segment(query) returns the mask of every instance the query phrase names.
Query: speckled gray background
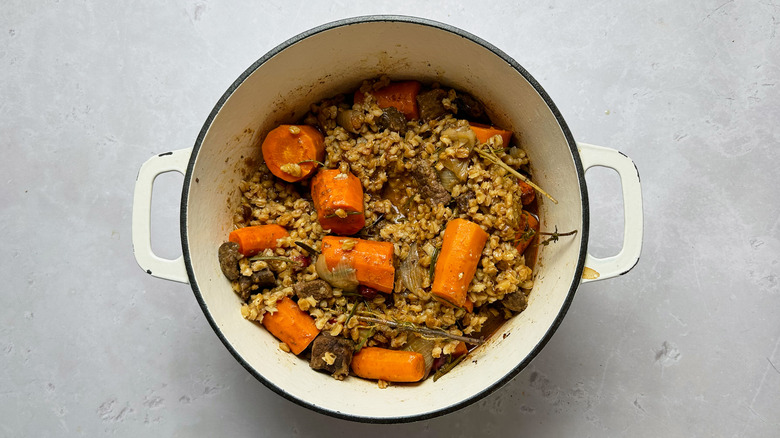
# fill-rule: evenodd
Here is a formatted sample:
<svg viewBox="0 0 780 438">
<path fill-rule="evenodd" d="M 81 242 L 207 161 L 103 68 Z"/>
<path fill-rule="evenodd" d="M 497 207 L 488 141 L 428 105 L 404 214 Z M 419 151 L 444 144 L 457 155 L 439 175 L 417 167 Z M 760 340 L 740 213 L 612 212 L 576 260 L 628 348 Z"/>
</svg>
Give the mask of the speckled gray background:
<svg viewBox="0 0 780 438">
<path fill-rule="evenodd" d="M 272 2 L 184 0 L 128 2 L 10 0 L 0 6 L 0 246 L 2 253 L 0 323 L 0 436 L 376 436 L 774 436 L 780 428 L 780 226 L 778 165 L 780 142 L 780 4 L 768 1 L 626 2 L 525 1 L 473 2 Z M 562 111 L 577 140 L 620 149 L 635 160 L 642 177 L 645 213 L 645 244 L 640 264 L 626 276 L 581 287 L 562 326 L 539 356 L 508 385 L 472 406 L 433 420 L 401 425 L 355 424 L 311 412 L 277 396 L 252 378 L 231 356 L 210 329 L 188 286 L 151 278 L 139 269 L 132 255 L 130 224 L 132 190 L 140 163 L 156 153 L 192 146 L 203 122 L 222 93 L 243 70 L 272 47 L 311 27 L 341 18 L 376 13 L 416 15 L 455 25 L 486 39 L 516 59 L 538 79 Z M 597 170 L 588 174 L 593 203 L 593 253 L 603 256 L 616 252 L 622 227 L 616 174 Z M 154 200 L 154 247 L 169 258 L 180 252 L 177 220 L 181 175 L 159 177 Z"/>
</svg>

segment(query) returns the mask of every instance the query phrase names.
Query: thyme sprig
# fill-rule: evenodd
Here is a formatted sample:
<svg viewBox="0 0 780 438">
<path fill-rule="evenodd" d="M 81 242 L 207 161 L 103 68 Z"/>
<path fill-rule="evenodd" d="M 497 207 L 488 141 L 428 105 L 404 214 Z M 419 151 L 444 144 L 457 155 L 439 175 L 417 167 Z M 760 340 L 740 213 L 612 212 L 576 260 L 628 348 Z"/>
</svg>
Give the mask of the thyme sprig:
<svg viewBox="0 0 780 438">
<path fill-rule="evenodd" d="M 318 255 L 321 253 L 304 242 L 296 241 L 294 242 L 294 243 L 312 255 Z"/>
<path fill-rule="evenodd" d="M 563 233 L 559 233 L 556 225 L 555 230 L 553 233 L 547 232 L 539 232 L 540 235 L 550 236 L 550 237 L 540 242 L 536 245 L 546 246 L 552 243 L 556 242 L 562 237 L 573 235 L 577 233 L 577 229 L 567 232 Z"/>
<path fill-rule="evenodd" d="M 364 346 L 370 338 L 374 335 L 376 331 L 376 328 L 377 327 L 373 326 L 364 330 L 366 331 L 366 337 L 363 337 L 361 332 L 361 340 L 355 348 L 355 353 L 359 352 Z"/>
<path fill-rule="evenodd" d="M 426 327 L 422 327 L 416 324 L 409 322 L 399 322 L 386 320 L 377 318 L 358 315 L 354 317 L 363 322 L 384 325 L 388 327 L 417 333 L 421 335 L 436 338 L 446 338 L 465 342 L 465 343 L 473 345 L 478 345 L 486 342 L 482 339 L 472 338 L 458 335 L 454 335 L 441 329 L 431 329 Z"/>
<path fill-rule="evenodd" d="M 268 256 L 258 255 L 249 258 L 249 261 L 284 261 L 290 263 L 296 262 L 295 261 L 287 257 L 279 256 Z"/>
<path fill-rule="evenodd" d="M 347 216 L 354 215 L 358 215 L 363 214 L 363 212 L 357 211 L 347 211 L 349 212 L 345 212 Z M 339 217 L 336 213 L 332 213 L 334 214 L 326 215 L 325 218 L 330 218 Z"/>
<path fill-rule="evenodd" d="M 295 163 L 299 165 L 305 163 L 314 163 L 322 167 L 322 168 L 326 168 L 326 165 L 323 163 L 317 160 L 304 160 L 297 163 Z"/>
<path fill-rule="evenodd" d="M 441 377 L 446 374 L 450 371 L 464 359 L 468 354 L 464 354 L 453 361 L 448 362 L 437 370 L 433 377 L 433 381 L 435 382 Z"/>
<path fill-rule="evenodd" d="M 360 304 L 363 304 L 360 302 L 356 302 L 353 306 L 344 324 L 345 328 L 346 327 L 350 320 L 354 315 L 357 308 Z"/>
<path fill-rule="evenodd" d="M 503 168 L 514 176 L 533 187 L 537 191 L 550 199 L 553 203 L 557 204 L 559 202 L 540 187 L 534 183 L 528 178 L 518 172 L 498 157 L 494 149 L 493 149 L 483 144 L 475 147 L 474 149 L 482 158 Z"/>
</svg>

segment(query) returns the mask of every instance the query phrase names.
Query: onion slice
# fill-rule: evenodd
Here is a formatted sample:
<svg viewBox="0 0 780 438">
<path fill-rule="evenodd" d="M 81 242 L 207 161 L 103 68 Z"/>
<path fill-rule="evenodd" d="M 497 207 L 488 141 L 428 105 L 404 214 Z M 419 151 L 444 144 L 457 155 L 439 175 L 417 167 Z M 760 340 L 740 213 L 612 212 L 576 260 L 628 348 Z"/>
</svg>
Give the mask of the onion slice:
<svg viewBox="0 0 780 438">
<path fill-rule="evenodd" d="M 319 255 L 315 264 L 315 268 L 319 278 L 325 281 L 335 288 L 339 288 L 347 292 L 356 292 L 358 284 L 355 270 L 343 257 L 336 266 L 331 270 L 328 269 L 324 256 Z"/>
<path fill-rule="evenodd" d="M 444 167 L 439 173 L 439 180 L 441 181 L 442 185 L 448 192 L 452 193 L 453 189 L 459 182 L 457 176 L 450 170 Z"/>
<path fill-rule="evenodd" d="M 468 172 L 470 161 L 469 159 L 448 158 L 444 158 L 440 160 L 440 161 L 444 167 L 453 173 L 456 178 L 460 181 L 465 181 L 468 177 Z"/>
<path fill-rule="evenodd" d="M 399 269 L 399 276 L 404 287 L 405 287 L 412 293 L 419 297 L 424 298 L 426 294 L 423 289 L 423 280 L 424 272 L 419 263 L 419 256 L 416 242 L 411 247 L 407 256 L 400 264 Z"/>
</svg>

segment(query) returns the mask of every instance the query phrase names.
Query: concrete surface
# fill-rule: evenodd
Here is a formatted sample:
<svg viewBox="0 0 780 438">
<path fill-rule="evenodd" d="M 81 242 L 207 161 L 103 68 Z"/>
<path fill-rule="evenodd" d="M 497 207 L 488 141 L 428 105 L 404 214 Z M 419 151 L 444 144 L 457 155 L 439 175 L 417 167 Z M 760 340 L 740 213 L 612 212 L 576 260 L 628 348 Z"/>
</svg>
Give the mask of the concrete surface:
<svg viewBox="0 0 780 438">
<path fill-rule="evenodd" d="M 780 190 L 776 167 L 780 156 L 780 4 L 769 1 L 628 2 L 618 1 L 380 2 L 222 1 L 10 1 L 0 6 L 0 232 L 2 294 L 0 336 L 0 436 L 355 436 L 708 436 L 776 436 L 780 425 Z M 235 77 L 270 48 L 311 27 L 342 18 L 375 13 L 415 15 L 449 23 L 483 37 L 516 59 L 539 80 L 563 113 L 577 140 L 619 149 L 634 159 L 641 173 L 645 208 L 645 240 L 641 263 L 626 276 L 581 287 L 566 319 L 544 351 L 513 381 L 489 397 L 456 413 L 428 421 L 398 425 L 355 424 L 312 412 L 277 396 L 251 377 L 229 354 L 209 327 L 188 286 L 152 278 L 139 269 L 132 255 L 130 226 L 132 191 L 137 170 L 146 157 L 192 145 L 209 111 Z M 620 246 L 622 224 L 615 174 L 597 170 L 588 174 L 594 213 L 592 251 L 607 256 Z M 160 177 L 154 197 L 154 245 L 161 256 L 180 254 L 177 221 L 181 176 Z"/>
</svg>

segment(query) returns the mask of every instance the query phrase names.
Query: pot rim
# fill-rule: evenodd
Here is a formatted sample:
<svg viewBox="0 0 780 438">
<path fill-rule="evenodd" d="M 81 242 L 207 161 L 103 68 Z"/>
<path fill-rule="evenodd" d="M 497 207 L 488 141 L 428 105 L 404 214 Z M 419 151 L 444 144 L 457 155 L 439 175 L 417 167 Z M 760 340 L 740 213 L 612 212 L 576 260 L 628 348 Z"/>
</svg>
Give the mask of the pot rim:
<svg viewBox="0 0 780 438">
<path fill-rule="evenodd" d="M 184 177 L 180 209 L 180 229 L 183 257 L 189 281 L 199 305 L 212 329 L 234 358 L 251 374 L 267 388 L 298 405 L 329 416 L 352 421 L 377 424 L 406 423 L 430 419 L 454 412 L 486 397 L 509 382 L 536 357 L 559 327 L 571 304 L 580 281 L 585 262 L 589 232 L 589 203 L 584 170 L 574 138 L 556 105 L 534 77 L 516 61 L 501 50 L 479 37 L 459 28 L 430 19 L 401 15 L 365 15 L 336 20 L 313 28 L 290 38 L 272 49 L 246 69 L 228 88 L 212 109 L 196 139 Z M 423 414 L 391 417 L 370 417 L 348 414 L 324 408 L 293 396 L 261 375 L 239 354 L 222 332 L 208 309 L 193 271 L 187 234 L 188 196 L 195 162 L 203 141 L 215 118 L 234 91 L 252 74 L 270 59 L 287 48 L 318 33 L 341 27 L 372 22 L 397 22 L 431 27 L 460 36 L 483 47 L 502 59 L 527 80 L 552 112 L 566 139 L 576 168 L 580 189 L 582 216 L 581 242 L 577 264 L 567 295 L 558 314 L 544 335 L 527 356 L 502 378 L 473 396 L 441 409 Z"/>
</svg>

